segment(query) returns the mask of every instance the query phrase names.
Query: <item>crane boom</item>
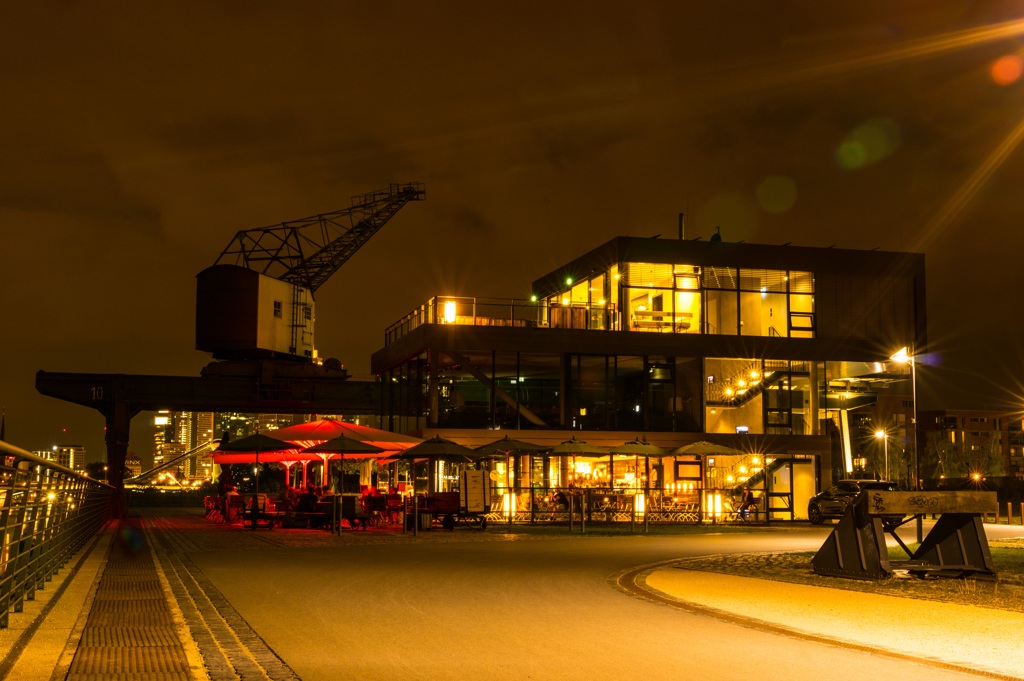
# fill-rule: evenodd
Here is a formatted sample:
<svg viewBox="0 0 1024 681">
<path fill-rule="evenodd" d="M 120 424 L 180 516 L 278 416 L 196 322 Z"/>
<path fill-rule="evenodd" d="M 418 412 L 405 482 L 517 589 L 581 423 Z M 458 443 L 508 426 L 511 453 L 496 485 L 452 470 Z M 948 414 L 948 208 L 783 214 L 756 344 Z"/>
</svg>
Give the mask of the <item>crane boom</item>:
<svg viewBox="0 0 1024 681">
<path fill-rule="evenodd" d="M 216 359 L 247 360 L 270 358 L 310 361 L 318 356 L 313 339 L 315 291 L 322 285 L 407 203 L 425 199 L 423 183 L 391 184 L 386 190 L 353 197 L 350 208 L 263 228 L 239 231 L 213 264 L 197 275 L 196 316 L 196 348 L 211 352 Z"/>
<path fill-rule="evenodd" d="M 425 199 L 424 183 L 389 184 L 389 189 L 353 197 L 350 208 L 282 223 L 276 226 L 239 231 L 217 259 L 215 265 L 230 264 L 241 266 L 267 276 L 301 286 L 313 293 L 323 284 L 391 218 L 407 203 Z"/>
</svg>

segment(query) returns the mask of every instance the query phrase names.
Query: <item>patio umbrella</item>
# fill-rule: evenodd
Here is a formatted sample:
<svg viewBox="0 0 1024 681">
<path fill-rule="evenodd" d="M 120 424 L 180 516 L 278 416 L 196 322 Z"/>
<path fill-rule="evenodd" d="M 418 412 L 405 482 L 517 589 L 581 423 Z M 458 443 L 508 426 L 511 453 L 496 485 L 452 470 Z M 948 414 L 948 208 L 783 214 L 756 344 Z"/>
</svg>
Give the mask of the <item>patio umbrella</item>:
<svg viewBox="0 0 1024 681">
<path fill-rule="evenodd" d="M 660 458 L 666 455 L 666 451 L 662 448 L 651 444 L 637 438 L 632 441 L 624 443 L 610 449 L 609 452 L 614 455 L 621 455 L 634 456 L 636 460 L 634 465 L 638 470 L 639 466 L 638 460 L 639 456 L 643 456 L 645 460 L 644 473 L 644 488 L 645 494 L 649 491 L 650 469 L 650 457 Z M 645 524 L 648 519 L 645 513 Z"/>
<path fill-rule="evenodd" d="M 511 438 L 506 435 L 501 439 L 476 448 L 476 453 L 488 456 L 500 454 L 508 454 L 512 453 L 529 454 L 549 451 L 551 447 L 523 441 Z"/>
<path fill-rule="evenodd" d="M 434 437 L 413 446 L 389 458 L 393 460 L 440 459 L 455 463 L 470 463 L 484 457 L 476 451 L 435 435 Z"/>
<path fill-rule="evenodd" d="M 677 448 L 673 453 L 676 454 L 706 454 L 729 455 L 744 455 L 745 453 L 739 450 L 725 446 L 705 441 L 701 441 Z"/>
<path fill-rule="evenodd" d="M 335 454 L 339 456 L 343 464 L 346 454 L 353 458 L 374 458 L 385 450 L 372 444 L 342 435 L 302 450 L 303 453 L 310 453 L 319 456 L 323 461 L 324 466 L 323 481 L 324 486 L 328 486 L 327 473 L 327 462 Z M 342 477 L 342 488 L 339 492 L 344 493 L 344 477 Z"/>
<path fill-rule="evenodd" d="M 476 448 L 476 452 L 486 456 L 497 457 L 505 456 L 506 461 L 505 489 L 511 488 L 510 477 L 512 466 L 511 457 L 516 454 L 533 454 L 550 451 L 551 447 L 514 439 L 506 436 L 499 440 Z"/>
<path fill-rule="evenodd" d="M 271 431 L 273 437 L 288 441 L 303 449 L 343 436 L 379 447 L 388 452 L 394 452 L 406 449 L 422 441 L 421 438 L 388 431 L 330 418 L 323 418 Z M 378 460 L 378 465 L 383 465 L 384 461 Z"/>
<path fill-rule="evenodd" d="M 219 465 L 229 464 L 251 463 L 262 454 L 264 462 L 274 462 L 293 459 L 300 448 L 292 444 L 260 433 L 256 433 L 233 441 L 225 438 L 216 448 L 205 456 L 212 459 Z"/>
<path fill-rule="evenodd" d="M 436 461 L 441 460 L 451 463 L 472 463 L 484 458 L 474 450 L 437 436 L 435 436 L 390 457 L 389 461 L 412 461 L 427 459 L 432 464 Z M 436 478 L 432 476 L 429 489 L 433 490 Z"/>
<path fill-rule="evenodd" d="M 226 436 L 212 454 L 217 462 L 217 452 L 238 453 L 244 455 L 253 454 L 255 463 L 258 468 L 260 453 L 271 454 L 294 455 L 296 447 L 289 443 L 258 433 L 253 434 L 231 442 Z M 253 499 L 252 527 L 256 529 L 258 520 L 256 511 L 259 492 L 259 476 L 257 467 L 255 478 L 255 492 Z"/>
<path fill-rule="evenodd" d="M 609 450 L 604 448 L 589 444 L 573 437 L 571 439 L 560 444 L 550 449 L 551 454 L 580 456 L 581 455 L 594 457 L 595 456 L 602 457 L 609 454 Z"/>
<path fill-rule="evenodd" d="M 637 439 L 609 449 L 608 451 L 613 454 L 655 457 L 664 457 L 667 453 L 663 448 L 653 445 L 641 440 Z"/>
<path fill-rule="evenodd" d="M 584 441 L 578 440 L 573 436 L 570 440 L 562 442 L 551 449 L 550 453 L 554 455 L 562 455 L 571 456 L 573 461 L 573 469 L 575 470 L 577 460 L 589 461 L 591 462 L 600 460 L 606 458 L 610 459 L 610 455 L 607 449 L 590 444 Z"/>
<path fill-rule="evenodd" d="M 272 431 L 272 437 L 298 444 L 302 449 L 343 436 L 356 440 L 369 443 L 384 450 L 393 451 L 407 449 L 423 440 L 416 437 L 337 420 L 326 418 L 290 426 Z"/>
</svg>

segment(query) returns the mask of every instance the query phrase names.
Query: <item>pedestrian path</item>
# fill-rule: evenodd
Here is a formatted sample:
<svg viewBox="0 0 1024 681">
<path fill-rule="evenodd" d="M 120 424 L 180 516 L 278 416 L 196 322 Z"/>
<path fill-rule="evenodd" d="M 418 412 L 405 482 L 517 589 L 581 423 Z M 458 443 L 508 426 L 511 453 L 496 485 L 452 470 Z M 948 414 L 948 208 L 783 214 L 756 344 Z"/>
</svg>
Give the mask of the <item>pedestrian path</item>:
<svg viewBox="0 0 1024 681">
<path fill-rule="evenodd" d="M 127 675 L 133 678 L 173 681 L 185 681 L 203 677 L 201 661 L 190 644 L 191 655 L 186 653 L 180 615 L 175 612 L 174 602 L 168 598 L 165 583 L 144 535 L 139 518 L 127 518 L 120 523 L 107 555 L 105 567 L 87 606 L 88 615 L 77 639 L 77 645 L 65 678 L 69 681 L 90 681 Z"/>
<path fill-rule="evenodd" d="M 981 671 L 996 678 L 1024 679 L 1024 646 L 1020 645 L 1024 622 L 1024 614 L 997 609 L 866 593 L 841 589 L 765 580 L 676 567 L 661 567 L 636 576 L 635 582 L 653 594 L 683 605 L 688 609 L 780 633 L 852 647 L 864 648 L 889 656 L 928 661 L 942 667 L 967 671 Z"/>
<path fill-rule="evenodd" d="M 36 618 L 32 626 L 8 632 L 0 678 L 21 681 L 225 681 L 236 679 L 275 681 L 298 681 L 298 677 L 282 662 L 189 561 L 184 553 L 191 545 L 184 530 L 171 519 L 132 517 L 110 523 L 63 580 L 58 607 L 25 613 L 21 620 Z"/>
</svg>

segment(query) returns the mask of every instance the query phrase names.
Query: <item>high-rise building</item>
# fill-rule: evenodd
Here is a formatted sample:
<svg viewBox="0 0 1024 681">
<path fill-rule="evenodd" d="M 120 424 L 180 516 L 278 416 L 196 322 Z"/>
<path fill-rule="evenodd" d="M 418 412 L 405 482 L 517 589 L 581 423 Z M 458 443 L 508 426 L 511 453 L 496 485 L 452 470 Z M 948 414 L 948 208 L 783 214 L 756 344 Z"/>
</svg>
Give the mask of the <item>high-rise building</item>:
<svg viewBox="0 0 1024 681">
<path fill-rule="evenodd" d="M 49 450 L 37 450 L 32 453 L 38 456 L 54 462 L 69 469 L 81 472 L 84 471 L 86 463 L 86 454 L 85 447 L 81 445 L 55 445 Z"/>
</svg>

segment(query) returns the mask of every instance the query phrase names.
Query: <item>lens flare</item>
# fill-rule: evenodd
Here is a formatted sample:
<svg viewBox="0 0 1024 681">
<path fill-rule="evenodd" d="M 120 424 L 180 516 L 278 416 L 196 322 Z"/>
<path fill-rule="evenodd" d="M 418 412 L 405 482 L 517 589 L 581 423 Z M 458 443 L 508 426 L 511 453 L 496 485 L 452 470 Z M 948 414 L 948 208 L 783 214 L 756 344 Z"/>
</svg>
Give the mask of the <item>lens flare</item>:
<svg viewBox="0 0 1024 681">
<path fill-rule="evenodd" d="M 1018 81 L 1024 71 L 1024 61 L 1019 56 L 1013 55 L 1008 55 L 1000 58 L 993 63 L 990 70 L 990 74 L 993 81 L 997 84 L 1003 86 L 1009 85 Z"/>
<path fill-rule="evenodd" d="M 758 203 L 767 213 L 780 214 L 789 211 L 795 203 L 797 198 L 797 190 L 794 181 L 788 177 L 775 175 L 764 178 L 757 186 L 755 190 L 755 195 Z"/>
<path fill-rule="evenodd" d="M 849 133 L 837 149 L 835 154 L 838 167 L 848 171 L 860 169 L 878 162 L 894 153 L 900 144 L 900 135 L 898 126 L 890 119 L 872 119 L 859 126 Z"/>
</svg>

